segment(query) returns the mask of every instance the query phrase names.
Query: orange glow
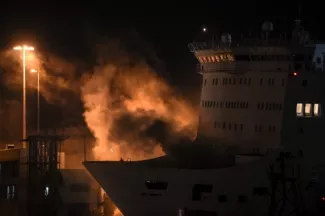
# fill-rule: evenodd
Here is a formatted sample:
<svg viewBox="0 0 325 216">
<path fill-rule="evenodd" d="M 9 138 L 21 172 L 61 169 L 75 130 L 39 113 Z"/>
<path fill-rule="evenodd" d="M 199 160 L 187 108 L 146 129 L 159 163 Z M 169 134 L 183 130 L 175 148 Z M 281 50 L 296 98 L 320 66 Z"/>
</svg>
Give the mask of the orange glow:
<svg viewBox="0 0 325 216">
<path fill-rule="evenodd" d="M 114 211 L 113 216 L 123 216 L 123 215 L 117 207 Z"/>
<path fill-rule="evenodd" d="M 161 143 L 150 137 L 144 136 L 145 131 L 153 125 L 156 119 L 166 122 L 172 134 L 168 137 L 170 142 L 179 135 L 183 135 L 192 139 L 196 138 L 197 120 L 197 115 L 193 108 L 184 100 L 176 96 L 171 87 L 157 76 L 145 66 L 141 66 L 129 68 L 117 68 L 109 65 L 97 69 L 90 79 L 88 79 L 82 87 L 82 97 L 86 111 L 84 113 L 85 120 L 96 139 L 96 145 L 93 150 L 93 152 L 97 160 L 117 160 L 124 159 L 139 160 L 156 157 L 164 155 Z M 123 119 L 125 116 L 132 122 L 119 123 L 119 119 Z M 137 122 L 136 124 L 132 126 L 133 122 Z"/>
<path fill-rule="evenodd" d="M 87 74 L 82 63 L 68 62 L 56 56 L 34 52 L 32 60 L 28 61 L 27 70 L 35 73 L 32 68 L 40 70 L 40 94 L 49 102 L 68 104 L 63 107 L 67 113 L 75 114 L 74 110 L 68 110 L 72 107 L 70 99 L 63 96 L 67 92 L 75 99 L 81 99 L 85 110 L 82 117 L 96 140 L 93 153 L 97 160 L 120 160 L 121 156 L 125 160 L 140 160 L 164 155 L 163 146 L 167 143 L 176 143 L 180 137 L 195 138 L 198 120 L 196 111 L 189 102 L 177 95 L 172 87 L 147 66 L 141 63 L 128 67 L 119 67 L 115 66 L 126 56 L 114 56 L 114 64 L 101 63 L 106 61 L 105 56 L 100 57 L 101 66 L 94 68 L 92 74 Z M 6 78 L 6 87 L 20 89 L 22 78 L 20 70 L 21 64 L 20 56 L 10 50 L 1 54 L 0 65 L 10 72 Z M 164 136 L 164 140 L 156 138 L 156 134 L 152 135 L 146 135 L 148 130 L 157 124 L 157 120 L 163 122 L 168 135 Z M 37 89 L 37 82 L 30 78 L 26 84 L 28 89 Z M 80 79 L 77 71 L 82 71 L 85 75 Z M 112 49 L 107 49 L 111 52 L 108 54 L 112 56 Z M 23 46 L 15 50 L 23 50 Z"/>
<path fill-rule="evenodd" d="M 299 74 L 296 72 L 294 72 L 293 75 L 296 76 Z"/>
</svg>

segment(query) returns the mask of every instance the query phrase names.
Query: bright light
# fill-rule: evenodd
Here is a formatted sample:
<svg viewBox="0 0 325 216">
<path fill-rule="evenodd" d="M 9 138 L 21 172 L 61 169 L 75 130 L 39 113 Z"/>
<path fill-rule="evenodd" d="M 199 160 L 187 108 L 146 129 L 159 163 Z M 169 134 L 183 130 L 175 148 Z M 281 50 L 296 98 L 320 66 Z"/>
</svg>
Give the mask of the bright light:
<svg viewBox="0 0 325 216">
<path fill-rule="evenodd" d="M 34 69 L 31 69 L 30 72 L 35 73 L 39 72 L 38 71 Z"/>
<path fill-rule="evenodd" d="M 323 200 L 321 201 L 325 201 L 325 197 L 320 198 Z"/>
<path fill-rule="evenodd" d="M 20 50 L 33 51 L 34 49 L 34 47 L 24 45 L 23 47 L 21 46 L 17 46 L 12 49 L 16 50 Z"/>
<path fill-rule="evenodd" d="M 204 33 L 205 32 L 208 30 L 205 28 L 202 29 Z"/>
<path fill-rule="evenodd" d="M 16 50 L 22 50 L 22 47 L 21 46 L 17 46 L 12 49 Z"/>
<path fill-rule="evenodd" d="M 22 47 L 26 50 L 32 51 L 33 49 L 34 51 L 34 47 L 28 46 L 27 46 Z"/>
<path fill-rule="evenodd" d="M 293 75 L 296 76 L 299 74 L 296 72 L 294 72 Z"/>
<path fill-rule="evenodd" d="M 113 148 L 111 148 L 110 151 L 113 152 L 114 152 Z"/>
</svg>

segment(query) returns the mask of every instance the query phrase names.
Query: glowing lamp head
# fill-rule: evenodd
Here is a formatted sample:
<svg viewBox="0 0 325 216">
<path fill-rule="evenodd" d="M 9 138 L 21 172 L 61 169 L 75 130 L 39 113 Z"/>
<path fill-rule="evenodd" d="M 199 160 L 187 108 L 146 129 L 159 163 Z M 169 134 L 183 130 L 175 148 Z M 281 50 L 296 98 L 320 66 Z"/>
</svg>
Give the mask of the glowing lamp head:
<svg viewBox="0 0 325 216">
<path fill-rule="evenodd" d="M 205 32 L 207 31 L 207 28 L 203 27 L 205 28 L 202 28 L 202 31 Z"/>
<path fill-rule="evenodd" d="M 32 51 L 34 50 L 34 47 L 23 45 L 25 46 L 17 46 L 12 49 L 16 50 L 19 50 Z"/>
<path fill-rule="evenodd" d="M 323 201 L 325 201 L 325 197 L 324 196 L 320 199 Z"/>
<path fill-rule="evenodd" d="M 299 74 L 297 72 L 293 72 L 293 75 L 296 76 Z"/>
<path fill-rule="evenodd" d="M 24 49 L 20 46 L 17 46 L 12 49 L 16 50 L 20 50 Z"/>
<path fill-rule="evenodd" d="M 38 71 L 34 69 L 31 69 L 30 72 L 33 73 L 37 73 Z"/>
</svg>

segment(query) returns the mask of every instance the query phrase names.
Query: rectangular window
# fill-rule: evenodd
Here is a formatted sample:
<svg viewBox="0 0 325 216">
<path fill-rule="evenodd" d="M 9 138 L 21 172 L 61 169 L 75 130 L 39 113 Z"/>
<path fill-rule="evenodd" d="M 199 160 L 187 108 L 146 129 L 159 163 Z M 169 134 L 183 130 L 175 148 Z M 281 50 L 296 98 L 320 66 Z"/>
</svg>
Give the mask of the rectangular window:
<svg viewBox="0 0 325 216">
<path fill-rule="evenodd" d="M 15 185 L 7 185 L 6 188 L 6 199 L 9 200 L 13 200 L 17 197 L 15 196 L 16 194 Z"/>
<path fill-rule="evenodd" d="M 146 181 L 145 184 L 147 188 L 147 189 L 160 190 L 166 190 L 168 185 L 168 182 L 162 182 L 150 181 Z"/>
<path fill-rule="evenodd" d="M 296 108 L 296 115 L 299 116 L 303 116 L 303 104 L 301 103 L 297 103 Z"/>
<path fill-rule="evenodd" d="M 253 194 L 256 195 L 262 196 L 265 195 L 269 195 L 268 188 L 266 187 L 255 187 L 253 190 Z"/>
<path fill-rule="evenodd" d="M 308 103 L 309 104 L 305 104 L 305 108 L 304 113 L 305 111 L 305 116 L 312 116 L 312 105 Z"/>
<path fill-rule="evenodd" d="M 205 193 L 212 193 L 213 187 L 213 185 L 201 184 L 196 184 L 193 186 L 192 193 L 192 200 L 195 201 L 201 200 L 203 197 L 201 196 Z"/>
<path fill-rule="evenodd" d="M 317 117 L 321 116 L 321 105 L 319 104 L 314 104 L 313 111 L 314 116 Z"/>
<path fill-rule="evenodd" d="M 225 195 L 219 195 L 218 197 L 218 201 L 221 203 L 223 203 L 227 201 L 227 196 Z"/>
<path fill-rule="evenodd" d="M 49 194 L 49 186 L 46 186 L 44 190 L 44 196 L 46 196 L 46 198 Z"/>
</svg>

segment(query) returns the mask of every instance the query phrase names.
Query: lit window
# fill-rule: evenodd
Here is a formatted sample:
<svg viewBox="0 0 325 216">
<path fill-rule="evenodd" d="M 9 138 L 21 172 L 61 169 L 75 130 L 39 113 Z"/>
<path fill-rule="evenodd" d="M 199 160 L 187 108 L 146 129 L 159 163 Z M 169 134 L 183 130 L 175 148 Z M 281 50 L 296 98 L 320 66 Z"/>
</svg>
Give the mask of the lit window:
<svg viewBox="0 0 325 216">
<path fill-rule="evenodd" d="M 310 104 L 305 104 L 305 115 L 308 116 L 312 116 L 312 105 Z"/>
<path fill-rule="evenodd" d="M 44 195 L 47 197 L 49 194 L 49 187 L 47 185 L 45 188 Z"/>
<path fill-rule="evenodd" d="M 15 199 L 15 185 L 9 185 L 7 186 L 6 187 L 6 198 L 7 200 L 11 200 Z"/>
<path fill-rule="evenodd" d="M 296 112 L 297 116 L 303 116 L 303 104 L 302 103 L 298 103 L 296 107 Z"/>
<path fill-rule="evenodd" d="M 314 104 L 313 111 L 314 116 L 318 117 L 321 116 L 321 105 L 319 104 Z"/>
</svg>

